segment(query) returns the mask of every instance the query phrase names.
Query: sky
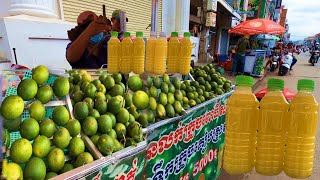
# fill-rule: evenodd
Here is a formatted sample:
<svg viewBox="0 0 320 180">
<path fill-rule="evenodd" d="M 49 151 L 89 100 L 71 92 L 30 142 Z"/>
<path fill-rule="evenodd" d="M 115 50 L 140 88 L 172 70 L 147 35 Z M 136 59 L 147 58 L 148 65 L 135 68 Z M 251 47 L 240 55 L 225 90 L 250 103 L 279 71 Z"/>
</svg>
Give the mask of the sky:
<svg viewBox="0 0 320 180">
<path fill-rule="evenodd" d="M 289 25 L 289 33 L 291 33 L 291 40 L 301 40 L 305 38 L 305 37 L 312 36 L 318 33 L 320 33 L 320 0 L 283 0 L 283 4 L 288 10 L 287 17 L 287 21 Z"/>
</svg>

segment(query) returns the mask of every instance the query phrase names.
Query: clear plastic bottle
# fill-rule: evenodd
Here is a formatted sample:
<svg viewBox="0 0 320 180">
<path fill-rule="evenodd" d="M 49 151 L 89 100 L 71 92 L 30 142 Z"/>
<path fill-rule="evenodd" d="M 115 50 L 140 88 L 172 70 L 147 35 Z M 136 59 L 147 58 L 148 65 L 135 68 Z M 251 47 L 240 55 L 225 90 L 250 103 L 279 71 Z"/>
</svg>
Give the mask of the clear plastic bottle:
<svg viewBox="0 0 320 180">
<path fill-rule="evenodd" d="M 160 35 L 159 39 L 157 39 L 155 47 L 155 54 L 153 66 L 154 74 L 159 75 L 161 75 L 165 73 L 166 72 L 166 68 L 167 52 L 167 40 L 166 36 L 164 32 L 161 32 Z"/>
<path fill-rule="evenodd" d="M 145 43 L 143 37 L 143 32 L 136 32 L 136 38 L 133 43 L 134 55 L 133 60 L 131 65 L 133 73 L 137 74 L 141 74 L 144 72 L 145 58 Z"/>
<path fill-rule="evenodd" d="M 118 32 L 112 31 L 111 33 L 111 37 L 109 41 L 108 42 L 107 46 L 108 50 L 108 71 L 109 73 L 114 74 L 119 73 L 120 69 L 121 46 L 120 42 L 118 38 Z"/>
<path fill-rule="evenodd" d="M 280 79 L 270 78 L 268 81 L 268 92 L 263 98 L 260 103 L 260 117 L 258 125 L 257 147 L 255 168 L 257 173 L 268 176 L 279 175 L 283 170 L 283 166 L 284 152 L 286 133 L 288 125 L 288 113 L 289 105 L 283 95 L 282 91 L 284 87 L 284 81 Z"/>
<path fill-rule="evenodd" d="M 150 73 L 154 73 L 155 52 L 155 48 L 157 41 L 156 37 L 156 33 L 154 32 L 150 32 L 150 37 L 147 42 L 146 45 L 146 72 Z"/>
<path fill-rule="evenodd" d="M 180 43 L 181 47 L 180 52 L 180 61 L 178 66 L 179 68 L 179 73 L 183 75 L 187 75 L 190 71 L 190 66 L 192 51 L 192 43 L 190 39 L 190 35 L 191 36 L 190 32 L 185 32 L 184 34 L 184 38 L 182 39 Z"/>
<path fill-rule="evenodd" d="M 124 74 L 129 74 L 132 70 L 131 66 L 133 57 L 133 43 L 130 38 L 130 32 L 124 32 L 124 37 L 122 41 L 121 42 L 121 57 L 120 72 Z"/>
<path fill-rule="evenodd" d="M 171 38 L 168 44 L 168 51 L 167 68 L 167 73 L 178 73 L 179 58 L 180 50 L 180 43 L 178 39 L 178 33 L 176 32 L 172 32 L 171 34 Z"/>
<path fill-rule="evenodd" d="M 244 174 L 252 171 L 254 164 L 256 145 L 256 136 L 258 120 L 259 103 L 252 91 L 253 81 L 253 77 L 241 75 L 236 77 L 236 81 L 237 87 L 235 91 L 232 95 L 227 101 L 226 124 L 225 145 L 224 150 L 223 167 L 226 172 L 233 175 L 238 174 Z"/>
<path fill-rule="evenodd" d="M 314 81 L 305 79 L 298 81 L 298 92 L 297 94 L 290 104 L 289 119 L 289 124 L 286 147 L 284 162 L 284 170 L 287 175 L 293 178 L 306 178 L 312 175 L 313 169 L 316 136 L 318 127 L 318 116 L 319 106 L 313 94 L 314 88 Z"/>
</svg>

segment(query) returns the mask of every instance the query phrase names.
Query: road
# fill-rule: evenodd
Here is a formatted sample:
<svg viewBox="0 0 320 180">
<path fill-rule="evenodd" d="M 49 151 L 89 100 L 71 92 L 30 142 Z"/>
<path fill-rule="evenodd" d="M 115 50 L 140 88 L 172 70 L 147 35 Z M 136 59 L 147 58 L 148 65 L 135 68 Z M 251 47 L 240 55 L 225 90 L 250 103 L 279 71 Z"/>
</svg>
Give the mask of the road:
<svg viewBox="0 0 320 180">
<path fill-rule="evenodd" d="M 293 67 L 293 71 L 291 71 L 291 75 L 284 76 L 282 77 L 278 76 L 276 72 L 274 73 L 269 73 L 258 85 L 254 92 L 257 92 L 266 87 L 268 78 L 272 77 L 279 78 L 285 80 L 285 87 L 288 88 L 294 92 L 297 92 L 297 81 L 300 79 L 310 79 L 314 80 L 316 85 L 315 88 L 315 93 L 314 93 L 318 103 L 320 103 L 320 61 L 314 66 L 308 63 L 308 59 L 310 58 L 310 54 L 308 53 L 303 53 L 297 56 L 298 60 L 297 64 Z M 253 170 L 252 172 L 247 174 L 236 176 L 231 176 L 224 172 L 220 176 L 219 180 L 289 180 L 294 178 L 287 177 L 284 172 L 277 176 L 264 176 L 260 175 Z M 306 180 L 320 180 L 320 130 L 318 130 L 316 144 L 315 160 L 314 164 L 313 175 Z M 319 124 L 320 124 L 318 120 L 318 129 L 320 128 Z"/>
</svg>

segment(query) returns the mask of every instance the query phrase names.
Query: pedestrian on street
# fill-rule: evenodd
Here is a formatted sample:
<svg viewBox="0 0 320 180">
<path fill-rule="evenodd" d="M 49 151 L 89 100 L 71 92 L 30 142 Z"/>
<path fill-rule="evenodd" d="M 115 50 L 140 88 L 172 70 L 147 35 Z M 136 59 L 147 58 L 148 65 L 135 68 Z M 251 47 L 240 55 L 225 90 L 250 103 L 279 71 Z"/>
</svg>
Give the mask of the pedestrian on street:
<svg viewBox="0 0 320 180">
<path fill-rule="evenodd" d="M 232 76 L 235 76 L 237 72 L 238 69 L 240 69 L 240 74 L 243 74 L 244 72 L 245 56 L 246 52 L 250 50 L 250 43 L 249 39 L 250 35 L 244 35 L 244 37 L 240 38 L 238 41 L 237 45 L 235 49 L 235 54 L 232 65 Z"/>
<path fill-rule="evenodd" d="M 295 64 L 297 63 L 297 59 L 294 55 L 294 53 L 297 53 L 298 55 L 298 52 L 294 46 L 293 43 L 288 43 L 287 50 L 287 52 L 291 54 L 293 58 L 292 65 L 291 63 L 290 72 L 292 70 L 294 69 L 292 69 Z"/>
</svg>

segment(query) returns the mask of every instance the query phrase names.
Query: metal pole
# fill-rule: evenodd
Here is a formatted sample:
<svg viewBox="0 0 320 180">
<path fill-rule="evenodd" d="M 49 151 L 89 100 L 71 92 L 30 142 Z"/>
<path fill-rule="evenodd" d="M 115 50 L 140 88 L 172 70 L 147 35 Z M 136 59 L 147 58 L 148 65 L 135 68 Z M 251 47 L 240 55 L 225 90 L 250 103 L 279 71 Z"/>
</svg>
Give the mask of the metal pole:
<svg viewBox="0 0 320 180">
<path fill-rule="evenodd" d="M 243 5 L 243 10 L 246 11 L 248 10 L 248 1 L 250 0 L 244 0 Z M 243 21 L 246 21 L 247 17 L 247 14 L 243 14 Z"/>
<path fill-rule="evenodd" d="M 14 56 L 16 65 L 17 64 L 18 64 L 17 58 L 16 55 L 16 48 L 13 48 Z"/>
<path fill-rule="evenodd" d="M 260 17 L 261 10 L 262 0 L 259 0 L 258 12 L 257 13 L 257 18 L 261 18 Z"/>
<path fill-rule="evenodd" d="M 120 26 L 121 32 L 125 32 L 126 30 L 126 13 L 124 11 L 120 11 Z"/>
<path fill-rule="evenodd" d="M 152 0 L 152 7 L 151 22 L 151 31 L 156 32 L 157 35 L 158 25 L 158 8 L 159 4 L 158 0 Z"/>
</svg>

